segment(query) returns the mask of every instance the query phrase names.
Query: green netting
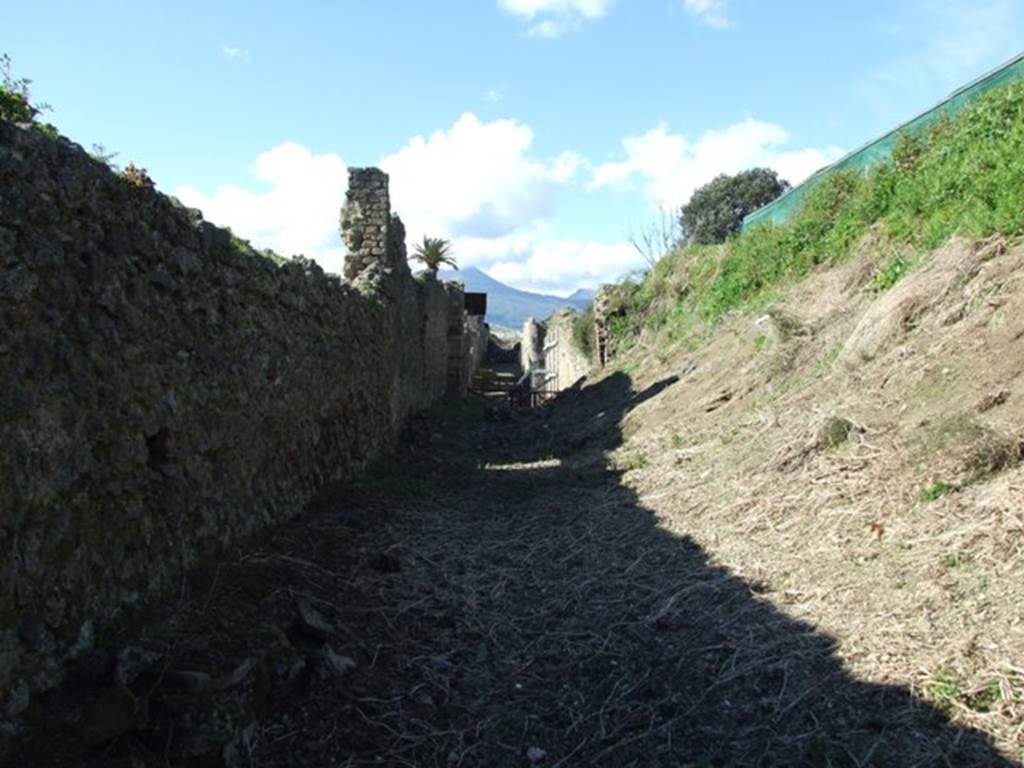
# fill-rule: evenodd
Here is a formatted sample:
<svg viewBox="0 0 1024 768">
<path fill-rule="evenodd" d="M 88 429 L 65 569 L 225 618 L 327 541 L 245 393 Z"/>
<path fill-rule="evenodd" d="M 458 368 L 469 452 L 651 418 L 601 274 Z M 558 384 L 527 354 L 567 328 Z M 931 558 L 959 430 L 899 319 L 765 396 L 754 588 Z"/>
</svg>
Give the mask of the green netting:
<svg viewBox="0 0 1024 768">
<path fill-rule="evenodd" d="M 846 155 L 835 163 L 816 172 L 804 182 L 773 202 L 750 214 L 744 219 L 743 228 L 764 223 L 785 224 L 799 208 L 806 194 L 825 178 L 828 174 L 837 169 L 854 169 L 865 171 L 890 157 L 896 142 L 902 135 L 923 130 L 940 118 L 950 117 L 984 93 L 1009 81 L 1024 77 L 1024 53 L 1006 64 L 957 90 L 946 99 L 930 109 L 906 122 L 877 139 Z"/>
</svg>

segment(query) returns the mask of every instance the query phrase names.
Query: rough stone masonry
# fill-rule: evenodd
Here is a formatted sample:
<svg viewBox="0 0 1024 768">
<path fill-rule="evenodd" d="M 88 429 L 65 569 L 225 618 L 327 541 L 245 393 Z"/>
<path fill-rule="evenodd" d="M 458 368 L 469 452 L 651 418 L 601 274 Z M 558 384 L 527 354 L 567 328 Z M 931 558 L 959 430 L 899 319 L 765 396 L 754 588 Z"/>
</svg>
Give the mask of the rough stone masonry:
<svg viewBox="0 0 1024 768">
<path fill-rule="evenodd" d="M 466 366 L 467 357 L 448 354 L 467 347 L 461 327 L 452 333 L 448 308 L 463 304 L 459 288 L 411 275 L 405 259 L 404 228 L 389 210 L 387 176 L 376 169 L 353 170 L 341 224 L 350 250 L 343 281 L 301 257 L 279 266 L 137 178 L 118 174 L 66 139 L 49 137 L 35 128 L 0 121 L 0 553 L 0 724 L 25 710 L 32 693 L 57 683 L 69 662 L 89 649 L 97 630 L 131 606 L 178 587 L 184 571 L 222 546 L 298 512 L 323 482 L 345 477 L 393 446 L 408 415 L 461 388 L 450 386 L 449 359 Z"/>
</svg>

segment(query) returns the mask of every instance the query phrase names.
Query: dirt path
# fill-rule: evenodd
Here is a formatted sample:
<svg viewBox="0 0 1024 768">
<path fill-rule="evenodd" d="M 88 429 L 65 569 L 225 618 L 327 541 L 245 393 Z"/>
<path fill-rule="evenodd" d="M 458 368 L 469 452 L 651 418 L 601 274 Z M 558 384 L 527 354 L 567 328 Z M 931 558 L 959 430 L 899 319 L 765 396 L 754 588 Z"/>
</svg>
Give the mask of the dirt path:
<svg viewBox="0 0 1024 768">
<path fill-rule="evenodd" d="M 183 587 L 182 597 L 159 608 L 81 662 L 74 682 L 37 708 L 47 734 L 28 742 L 18 765 L 463 766 L 729 766 L 1004 765 L 980 735 L 950 726 L 944 716 L 900 689 L 851 680 L 833 656 L 834 641 L 789 618 L 686 538 L 670 534 L 606 464 L 605 452 L 621 444 L 618 422 L 627 410 L 660 392 L 661 384 L 635 394 L 620 373 L 537 414 L 511 418 L 466 405 L 415 422 L 402 456 L 353 485 L 330 490 L 302 519 L 281 528 L 234 558 L 206 568 Z"/>
</svg>

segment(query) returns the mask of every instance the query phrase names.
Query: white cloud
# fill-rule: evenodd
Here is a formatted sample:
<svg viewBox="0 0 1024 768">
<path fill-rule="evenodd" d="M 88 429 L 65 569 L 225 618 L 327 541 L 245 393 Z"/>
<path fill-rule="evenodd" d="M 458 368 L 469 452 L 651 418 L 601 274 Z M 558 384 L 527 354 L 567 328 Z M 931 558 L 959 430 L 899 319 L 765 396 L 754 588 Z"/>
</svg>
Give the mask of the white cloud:
<svg viewBox="0 0 1024 768">
<path fill-rule="evenodd" d="M 485 122 L 467 112 L 446 129 L 411 139 L 404 147 L 383 159 L 380 165 L 390 176 L 392 206 L 406 224 L 409 243 L 417 242 L 425 235 L 446 237 L 452 241 L 454 254 L 460 265 L 486 268 L 496 279 L 509 280 L 518 287 L 569 292 L 580 286 L 595 284 L 637 266 L 626 246 L 554 239 L 551 225 L 559 200 L 588 164 L 580 154 L 568 150 L 548 159 L 530 153 L 534 138 L 531 127 L 508 118 Z"/>
<path fill-rule="evenodd" d="M 643 266 L 644 262 L 632 245 L 626 242 L 604 243 L 570 239 L 541 239 L 527 242 L 521 250 L 511 249 L 487 268 L 488 273 L 496 279 L 524 289 L 548 293 L 566 293 L 581 287 L 593 288 Z"/>
<path fill-rule="evenodd" d="M 694 190 L 722 173 L 732 174 L 752 167 L 767 166 L 777 171 L 783 178 L 796 185 L 816 170 L 841 156 L 843 151 L 836 147 L 788 149 L 789 136 L 783 128 L 775 124 L 749 118 L 720 130 L 707 132 L 692 142 L 682 135 L 671 133 L 664 123 L 639 136 L 626 137 L 623 141 L 625 160 L 606 163 L 595 168 L 589 188 L 593 190 L 604 188 L 632 188 L 639 182 L 654 208 L 674 209 L 688 201 Z"/>
<path fill-rule="evenodd" d="M 683 5 L 686 11 L 711 28 L 720 29 L 726 28 L 731 25 L 728 13 L 728 0 L 683 0 Z"/>
<path fill-rule="evenodd" d="M 548 158 L 533 153 L 534 133 L 528 125 L 507 118 L 485 122 L 468 112 L 444 129 L 410 139 L 404 146 L 381 160 L 380 165 L 390 175 L 392 208 L 405 221 L 410 244 L 427 235 L 452 239 L 454 254 L 462 266 L 478 266 L 517 287 L 559 293 L 612 280 L 645 264 L 626 240 L 595 243 L 557 231 L 555 224 L 559 202 L 586 178 L 590 189 L 640 187 L 653 204 L 672 210 L 687 199 L 694 189 L 722 172 L 734 172 L 756 165 L 770 165 L 794 183 L 839 154 L 839 149 L 787 149 L 787 133 L 779 126 L 750 119 L 719 131 L 709 132 L 692 142 L 663 125 L 623 141 L 624 159 L 594 168 L 579 154 L 569 150 Z M 260 154 L 251 168 L 255 183 L 248 188 L 228 184 L 208 194 L 188 185 L 174 192 L 185 204 L 202 209 L 209 220 L 232 229 L 258 247 L 270 247 L 286 256 L 301 253 L 318 261 L 328 272 L 342 272 L 344 251 L 337 224 L 347 182 L 346 162 L 336 154 L 318 154 L 289 141 Z"/>
<path fill-rule="evenodd" d="M 405 221 L 410 245 L 426 235 L 451 238 L 459 265 L 493 268 L 520 285 L 567 291 L 621 274 L 620 265 L 629 261 L 626 247 L 554 239 L 550 221 L 567 186 L 578 178 L 587 161 L 569 150 L 547 159 L 531 154 L 534 135 L 528 125 L 506 119 L 485 122 L 467 112 L 446 129 L 415 137 L 379 164 L 390 175 L 392 208 Z M 326 271 L 341 273 L 345 251 L 338 232 L 338 215 L 348 180 L 345 160 L 334 154 L 316 155 L 303 146 L 288 142 L 260 154 L 252 168 L 256 189 L 230 185 L 218 187 L 211 195 L 185 185 L 174 192 L 185 204 L 200 208 L 208 219 L 253 242 L 256 247 L 269 247 L 285 256 L 301 253 L 317 260 Z"/>
<path fill-rule="evenodd" d="M 471 113 L 465 113 L 449 129 L 436 131 L 428 137 L 416 136 L 395 153 L 383 158 L 380 165 L 390 175 L 392 206 L 405 220 L 411 241 L 423 236 L 498 238 L 552 216 L 560 189 L 575 176 L 583 161 L 579 155 L 568 151 L 548 160 L 533 157 L 529 152 L 534 136 L 529 126 L 509 119 L 500 119 L 485 123 Z"/>
<path fill-rule="evenodd" d="M 190 186 L 183 186 L 173 193 L 187 205 L 201 209 L 207 219 L 221 226 L 230 226 L 234 232 L 260 248 L 268 247 L 285 256 L 300 254 L 316 259 L 327 272 L 342 273 L 344 251 L 338 230 L 338 215 L 347 185 L 347 168 L 344 160 L 336 154 L 315 155 L 302 145 L 286 142 L 258 156 L 252 169 L 254 176 L 268 187 L 265 191 L 253 191 L 236 186 L 220 186 L 209 196 Z"/>
<path fill-rule="evenodd" d="M 533 36 L 551 38 L 559 37 L 566 32 L 576 28 L 584 21 L 596 19 L 606 14 L 612 0 L 498 0 L 499 7 L 511 14 L 532 22 L 528 32 Z"/>
<path fill-rule="evenodd" d="M 222 44 L 221 51 L 224 57 L 229 60 L 245 62 L 249 62 L 251 57 L 249 51 L 239 47 Z"/>
<path fill-rule="evenodd" d="M 496 88 L 490 88 L 483 95 L 483 100 L 490 103 L 500 103 L 504 98 L 503 92 Z"/>
</svg>

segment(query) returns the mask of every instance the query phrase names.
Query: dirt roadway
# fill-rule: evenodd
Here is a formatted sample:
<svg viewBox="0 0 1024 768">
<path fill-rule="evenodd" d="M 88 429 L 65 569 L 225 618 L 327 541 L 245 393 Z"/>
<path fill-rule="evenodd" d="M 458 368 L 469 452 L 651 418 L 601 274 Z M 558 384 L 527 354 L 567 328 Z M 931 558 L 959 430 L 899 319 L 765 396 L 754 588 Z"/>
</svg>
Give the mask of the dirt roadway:
<svg viewBox="0 0 1024 768">
<path fill-rule="evenodd" d="M 606 766 L 1008 766 L 979 734 L 951 726 L 945 716 L 901 689 L 858 682 L 841 669 L 830 638 L 780 612 L 758 588 L 733 576 L 690 540 L 668 532 L 606 463 L 606 452 L 621 444 L 619 420 L 630 408 L 659 394 L 668 381 L 634 394 L 627 376 L 616 374 L 537 413 L 518 417 L 487 415 L 476 405 L 445 409 L 413 424 L 405 452 L 356 484 L 332 489 L 300 519 L 275 530 L 233 558 L 197 572 L 177 598 L 159 607 L 81 662 L 73 682 L 35 708 L 39 735 L 26 743 L 14 765 L 165 766 Z"/>
</svg>

